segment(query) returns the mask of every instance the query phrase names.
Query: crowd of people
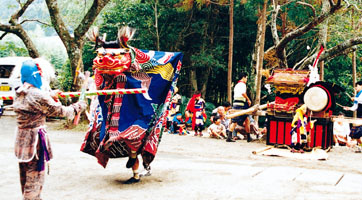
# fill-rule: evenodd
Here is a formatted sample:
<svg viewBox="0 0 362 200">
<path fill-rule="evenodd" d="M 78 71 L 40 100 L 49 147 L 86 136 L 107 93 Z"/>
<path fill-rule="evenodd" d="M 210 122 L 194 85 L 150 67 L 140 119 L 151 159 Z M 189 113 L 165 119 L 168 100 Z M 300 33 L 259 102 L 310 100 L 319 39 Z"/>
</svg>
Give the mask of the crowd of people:
<svg viewBox="0 0 362 200">
<path fill-rule="evenodd" d="M 198 91 L 194 93 L 185 110 L 185 118 L 184 120 L 180 110 L 181 100 L 181 96 L 177 93 L 178 89 L 176 88 L 174 96 L 171 103 L 167 125 L 166 127 L 169 133 L 173 133 L 181 135 L 186 135 L 203 136 L 206 132 L 210 138 L 221 139 L 226 140 L 226 142 L 234 142 L 243 138 L 250 142 L 254 140 L 251 135 L 254 134 L 254 138 L 259 138 L 267 132 L 267 127 L 259 128 L 258 124 L 254 119 L 252 115 L 243 115 L 229 119 L 226 117 L 229 113 L 231 109 L 242 110 L 249 108 L 251 105 L 251 101 L 247 95 L 247 87 L 246 85 L 248 78 L 246 73 L 242 73 L 241 78 L 235 86 L 234 89 L 233 103 L 225 102 L 213 110 L 210 117 L 211 125 L 205 128 L 206 115 L 205 108 L 205 100 L 201 98 L 201 93 Z M 307 135 L 313 127 L 316 120 L 309 120 L 305 117 L 307 110 L 306 105 L 302 105 L 296 112 L 292 122 L 291 139 L 291 152 L 296 153 L 304 153 L 303 149 L 307 144 Z M 362 145 L 362 126 L 348 123 L 342 120 L 336 120 L 333 124 L 333 139 L 334 147 L 342 146 L 353 147 Z M 352 107 L 342 107 L 347 111 L 357 111 L 357 117 L 362 119 L 362 81 L 358 81 L 355 86 L 356 96 L 352 99 L 354 103 Z M 342 119 L 345 117 L 343 112 L 338 112 L 338 119 Z"/>
<path fill-rule="evenodd" d="M 175 88 L 175 94 L 171 102 L 167 123 L 166 127 L 169 133 L 173 133 L 183 135 L 191 134 L 195 136 L 204 136 L 203 130 L 212 138 L 224 139 L 228 142 L 234 142 L 243 138 L 250 142 L 253 140 L 251 133 L 255 134 L 256 139 L 257 138 L 266 133 L 266 128 L 260 128 L 251 115 L 243 115 L 229 119 L 226 117 L 231 109 L 247 109 L 251 105 L 251 101 L 245 92 L 247 88 L 246 83 L 248 78 L 246 73 L 242 73 L 240 81 L 234 86 L 234 100 L 232 106 L 229 102 L 225 102 L 213 110 L 210 117 L 211 125 L 205 128 L 205 124 L 207 116 L 205 110 L 205 100 L 201 96 L 201 92 L 196 91 L 190 99 L 184 112 L 185 114 L 185 119 L 183 119 L 180 108 L 181 100 L 181 96 L 177 93 L 179 89 Z"/>
</svg>

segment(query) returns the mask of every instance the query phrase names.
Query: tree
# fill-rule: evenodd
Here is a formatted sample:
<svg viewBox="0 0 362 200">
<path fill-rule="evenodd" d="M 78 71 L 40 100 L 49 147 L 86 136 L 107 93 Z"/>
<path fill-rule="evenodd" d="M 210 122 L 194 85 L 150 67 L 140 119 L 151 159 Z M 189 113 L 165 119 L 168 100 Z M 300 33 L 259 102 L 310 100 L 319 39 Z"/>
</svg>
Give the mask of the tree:
<svg viewBox="0 0 362 200">
<path fill-rule="evenodd" d="M 85 35 L 103 8 L 107 5 L 110 0 L 93 0 L 93 4 L 89 8 L 86 13 L 74 29 L 70 28 L 63 20 L 58 4 L 57 0 L 45 0 L 48 9 L 52 25 L 65 46 L 68 56 L 71 71 L 73 76 L 78 65 L 83 69 L 82 54 L 84 44 Z M 18 1 L 20 9 L 16 12 L 10 17 L 9 24 L 0 24 L 0 30 L 5 32 L 3 35 L 10 33 L 16 34 L 23 42 L 28 50 L 30 56 L 35 58 L 40 56 L 38 51 L 22 25 L 25 21 L 35 21 L 33 20 L 25 20 L 19 23 L 19 18 L 22 16 L 29 6 L 35 0 L 28 0 L 23 4 L 19 1 Z M 73 86 L 73 89 L 77 89 L 77 86 Z"/>
<path fill-rule="evenodd" d="M 272 18 L 271 22 L 274 45 L 268 49 L 265 53 L 271 62 L 277 61 L 277 63 L 270 64 L 272 65 L 282 67 L 289 67 L 290 63 L 294 69 L 301 69 L 305 68 L 312 63 L 315 58 L 316 58 L 316 54 L 310 55 L 306 55 L 298 60 L 297 62 L 288 62 L 288 56 L 291 56 L 292 50 L 287 54 L 287 49 L 294 49 L 291 46 L 296 39 L 311 33 L 316 26 L 324 22 L 326 19 L 331 17 L 339 11 L 344 12 L 342 2 L 342 0 L 328 0 L 329 8 L 325 11 L 320 12 L 319 16 L 316 8 L 320 8 L 320 3 L 310 4 L 306 1 L 288 2 L 284 4 L 280 5 L 279 4 L 273 8 L 273 13 L 277 16 L 281 7 L 288 7 L 290 10 L 292 6 L 293 7 L 304 6 L 311 10 L 312 14 L 308 21 L 298 25 L 287 33 L 283 37 L 279 38 L 279 34 L 277 32 L 277 17 Z M 362 37 L 353 37 L 355 38 L 350 38 L 333 47 L 326 49 L 319 59 L 321 61 L 327 60 L 339 55 L 352 51 L 354 46 L 362 43 Z M 319 48 L 316 44 L 312 52 L 316 52 Z"/>
<path fill-rule="evenodd" d="M 23 24 L 29 21 L 30 20 L 26 20 L 19 22 L 19 18 L 23 15 L 26 10 L 34 1 L 35 0 L 28 0 L 23 4 L 19 1 L 18 1 L 20 8 L 21 9 L 17 10 L 13 15 L 12 14 L 9 20 L 9 24 L 0 24 L 0 31 L 1 31 L 5 32 L 0 36 L 0 40 L 4 38 L 6 34 L 11 33 L 16 35 L 22 40 L 28 51 L 30 57 L 35 58 L 39 57 L 40 55 L 34 44 L 29 36 L 22 26 Z"/>
<path fill-rule="evenodd" d="M 72 73 L 73 76 L 77 67 L 79 64 L 81 69 L 83 68 L 82 55 L 83 47 L 84 45 L 85 35 L 95 20 L 98 15 L 104 7 L 111 0 L 94 0 L 93 3 L 77 27 L 73 30 L 73 34 L 68 30 L 66 25 L 62 19 L 62 17 L 59 11 L 58 5 L 56 0 L 46 0 L 46 2 L 49 12 L 52 24 L 62 41 L 66 48 L 67 52 Z M 72 88 L 77 90 L 77 87 Z"/>
<path fill-rule="evenodd" d="M 261 90 L 262 74 L 264 55 L 265 34 L 266 30 L 267 13 L 266 12 L 267 10 L 268 0 L 264 0 L 264 2 L 262 6 L 262 9 L 258 9 L 259 17 L 258 23 L 257 38 L 255 44 L 254 55 L 254 60 L 255 66 L 252 67 L 254 67 L 256 72 L 255 85 L 255 90 L 256 94 L 255 95 L 254 104 L 260 104 L 261 98 Z M 256 116 L 255 120 L 258 121 L 258 119 Z"/>
</svg>

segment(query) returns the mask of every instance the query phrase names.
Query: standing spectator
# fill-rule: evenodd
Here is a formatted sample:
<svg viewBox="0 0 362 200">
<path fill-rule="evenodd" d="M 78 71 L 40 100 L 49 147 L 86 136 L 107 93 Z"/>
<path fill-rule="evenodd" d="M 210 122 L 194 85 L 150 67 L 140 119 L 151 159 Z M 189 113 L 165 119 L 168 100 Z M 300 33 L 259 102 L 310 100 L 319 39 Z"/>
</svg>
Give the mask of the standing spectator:
<svg viewBox="0 0 362 200">
<path fill-rule="evenodd" d="M 244 72 L 242 73 L 241 74 L 241 78 L 235 86 L 234 89 L 234 94 L 233 109 L 246 109 L 250 107 L 251 103 L 250 99 L 247 95 L 247 87 L 246 85 L 248 77 L 246 73 Z M 231 123 L 227 132 L 228 137 L 226 141 L 229 142 L 234 142 L 236 141 L 232 139 L 232 133 L 234 130 L 237 124 L 241 126 L 245 125 L 245 129 L 247 134 L 247 141 L 249 142 L 251 141 L 250 132 L 250 123 L 248 118 L 246 117 L 249 115 L 243 115 L 231 119 Z"/>
<path fill-rule="evenodd" d="M 209 134 L 211 138 L 224 139 L 226 138 L 226 130 L 223 124 L 221 124 L 221 121 L 219 117 L 218 116 L 214 116 L 213 119 L 213 124 L 209 126 L 208 131 Z"/>
<path fill-rule="evenodd" d="M 200 91 L 196 91 L 193 96 L 190 100 L 187 106 L 186 111 L 190 113 L 192 116 L 192 127 L 195 132 L 194 136 L 203 136 L 202 131 L 204 128 L 204 122 L 206 118 L 205 107 L 205 102 L 201 97 L 201 93 Z M 189 119 L 186 119 L 186 123 L 188 120 Z"/>
</svg>

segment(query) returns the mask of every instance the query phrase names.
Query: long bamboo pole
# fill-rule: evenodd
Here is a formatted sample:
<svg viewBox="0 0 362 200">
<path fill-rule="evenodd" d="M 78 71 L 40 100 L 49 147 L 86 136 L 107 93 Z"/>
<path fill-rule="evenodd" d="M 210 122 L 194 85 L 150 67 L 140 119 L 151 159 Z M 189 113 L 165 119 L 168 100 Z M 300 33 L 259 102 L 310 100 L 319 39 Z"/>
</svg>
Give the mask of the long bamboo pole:
<svg viewBox="0 0 362 200">
<path fill-rule="evenodd" d="M 141 88 L 139 89 L 129 89 L 103 90 L 87 91 L 85 92 L 85 96 L 94 96 L 107 95 L 126 94 L 140 94 L 148 92 L 146 88 Z M 63 92 L 59 94 L 59 97 L 63 98 L 70 97 L 79 97 L 81 94 L 81 92 Z M 0 99 L 5 100 L 14 100 L 14 96 L 0 96 Z"/>
</svg>

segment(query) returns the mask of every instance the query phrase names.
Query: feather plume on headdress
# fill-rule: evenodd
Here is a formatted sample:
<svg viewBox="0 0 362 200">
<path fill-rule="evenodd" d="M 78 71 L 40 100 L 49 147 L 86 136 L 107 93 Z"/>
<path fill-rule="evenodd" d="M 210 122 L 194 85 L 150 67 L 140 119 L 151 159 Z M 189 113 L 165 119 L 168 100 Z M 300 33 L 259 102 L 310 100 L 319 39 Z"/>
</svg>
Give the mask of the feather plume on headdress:
<svg viewBox="0 0 362 200">
<path fill-rule="evenodd" d="M 98 27 L 93 27 L 91 28 L 90 28 L 88 32 L 87 31 L 86 36 L 90 41 L 95 42 L 96 42 L 99 36 L 99 31 Z"/>
<path fill-rule="evenodd" d="M 118 38 L 120 42 L 120 44 L 124 46 L 125 47 L 127 47 L 127 42 L 130 40 L 132 40 L 134 35 L 136 31 L 136 29 L 126 26 L 124 26 L 120 28 L 118 32 Z"/>
</svg>

